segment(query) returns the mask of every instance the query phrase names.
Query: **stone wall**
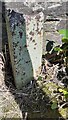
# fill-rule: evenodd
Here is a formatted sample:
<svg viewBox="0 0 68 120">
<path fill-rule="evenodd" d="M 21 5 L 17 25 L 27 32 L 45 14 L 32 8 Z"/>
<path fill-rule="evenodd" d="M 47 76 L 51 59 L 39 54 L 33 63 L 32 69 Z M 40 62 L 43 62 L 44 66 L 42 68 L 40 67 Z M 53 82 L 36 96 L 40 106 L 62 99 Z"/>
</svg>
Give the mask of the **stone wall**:
<svg viewBox="0 0 68 120">
<path fill-rule="evenodd" d="M 47 3 L 47 9 L 44 11 L 45 17 L 44 25 L 45 35 L 44 41 L 48 42 L 46 40 L 54 41 L 55 42 L 54 44 L 55 46 L 61 44 L 62 44 L 61 39 L 62 37 L 61 36 L 57 31 L 57 30 L 62 29 L 68 29 L 68 10 L 67 5 L 68 7 L 68 2 L 51 2 Z M 45 45 L 46 47 L 46 42 Z M 45 47 L 44 49 L 46 50 Z"/>
</svg>

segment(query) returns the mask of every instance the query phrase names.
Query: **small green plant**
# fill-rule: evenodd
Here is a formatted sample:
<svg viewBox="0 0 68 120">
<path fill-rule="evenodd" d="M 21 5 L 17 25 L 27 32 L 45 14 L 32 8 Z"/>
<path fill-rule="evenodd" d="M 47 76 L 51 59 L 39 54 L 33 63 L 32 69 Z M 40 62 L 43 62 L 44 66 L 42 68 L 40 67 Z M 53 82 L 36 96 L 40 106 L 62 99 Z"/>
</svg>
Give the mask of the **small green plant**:
<svg viewBox="0 0 68 120">
<path fill-rule="evenodd" d="M 67 42 L 68 44 L 68 29 L 60 29 L 59 32 L 63 37 L 62 38 L 62 42 Z"/>
<path fill-rule="evenodd" d="M 66 89 L 59 88 L 59 92 L 64 94 L 64 95 L 67 100 L 68 96 L 68 90 Z"/>
<path fill-rule="evenodd" d="M 39 81 L 42 81 L 42 77 L 40 75 L 38 78 Z"/>
<path fill-rule="evenodd" d="M 67 70 L 68 68 L 68 29 L 62 29 L 58 31 L 62 36 L 62 44 L 63 42 L 62 46 L 58 47 L 55 47 L 54 50 L 58 53 L 56 54 L 61 54 L 62 53 L 64 57 L 64 62 Z"/>
<path fill-rule="evenodd" d="M 60 88 L 58 89 L 59 93 L 63 93 L 64 99 L 65 99 L 65 103 L 62 104 L 59 108 L 65 107 L 64 106 L 68 103 L 66 102 L 68 98 L 68 90 L 65 88 Z M 51 108 L 53 110 L 57 109 L 59 104 L 59 101 L 55 100 L 57 101 L 52 101 Z"/>
<path fill-rule="evenodd" d="M 56 102 L 52 102 L 51 109 L 53 110 L 58 108 L 57 102 L 55 101 Z"/>
</svg>

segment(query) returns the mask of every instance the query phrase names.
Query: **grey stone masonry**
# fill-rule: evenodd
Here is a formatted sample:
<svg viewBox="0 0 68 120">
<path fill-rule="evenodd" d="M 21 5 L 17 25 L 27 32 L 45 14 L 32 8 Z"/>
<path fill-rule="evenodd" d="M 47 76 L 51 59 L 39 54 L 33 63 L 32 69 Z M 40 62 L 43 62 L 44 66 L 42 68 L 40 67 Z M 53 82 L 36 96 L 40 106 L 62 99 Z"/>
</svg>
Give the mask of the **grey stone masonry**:
<svg viewBox="0 0 68 120">
<path fill-rule="evenodd" d="M 47 40 L 56 42 L 54 44 L 54 46 L 61 45 L 62 43 L 61 38 L 62 40 L 62 37 L 58 32 L 59 29 L 68 29 L 68 0 L 67 2 L 63 1 L 59 2 L 47 2 L 47 9 L 44 10 L 45 17 L 44 26 L 45 35 L 44 40 L 45 43 L 43 44 L 45 44 L 44 49 L 44 54 L 46 51 Z"/>
</svg>

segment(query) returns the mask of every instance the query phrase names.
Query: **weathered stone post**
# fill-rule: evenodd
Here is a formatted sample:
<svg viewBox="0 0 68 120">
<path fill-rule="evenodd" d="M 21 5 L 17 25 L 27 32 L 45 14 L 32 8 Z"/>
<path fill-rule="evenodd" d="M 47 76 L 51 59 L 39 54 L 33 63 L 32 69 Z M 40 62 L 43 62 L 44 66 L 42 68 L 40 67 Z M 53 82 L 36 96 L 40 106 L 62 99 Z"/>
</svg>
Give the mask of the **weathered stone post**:
<svg viewBox="0 0 68 120">
<path fill-rule="evenodd" d="M 43 28 L 44 16 L 42 12 L 36 13 L 37 12 L 32 12 L 30 13 L 26 12 L 26 14 L 22 11 L 19 13 L 18 11 L 12 10 L 10 8 L 6 14 L 6 18 L 8 38 L 9 47 L 11 63 L 12 65 L 13 75 L 14 73 L 15 84 L 18 89 L 20 89 L 25 85 L 31 81 L 33 79 L 37 79 L 37 78 L 41 71 L 41 66 L 42 54 L 43 38 Z"/>
</svg>

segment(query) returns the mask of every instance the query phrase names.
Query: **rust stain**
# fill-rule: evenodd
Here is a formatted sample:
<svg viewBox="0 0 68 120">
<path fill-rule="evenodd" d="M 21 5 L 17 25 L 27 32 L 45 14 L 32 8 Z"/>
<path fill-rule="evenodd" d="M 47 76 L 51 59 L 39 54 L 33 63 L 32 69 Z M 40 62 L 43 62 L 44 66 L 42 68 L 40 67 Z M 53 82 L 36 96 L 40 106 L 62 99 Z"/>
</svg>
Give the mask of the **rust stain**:
<svg viewBox="0 0 68 120">
<path fill-rule="evenodd" d="M 40 74 L 41 72 L 41 65 L 36 72 L 36 74 Z"/>
<path fill-rule="evenodd" d="M 29 39 L 32 40 L 32 37 Z"/>
<path fill-rule="evenodd" d="M 22 38 L 23 34 L 23 32 L 19 31 L 20 38 Z"/>
<path fill-rule="evenodd" d="M 37 45 L 37 43 L 33 44 L 36 45 Z"/>
<path fill-rule="evenodd" d="M 36 16 L 35 19 L 39 20 L 41 17 L 42 16 Z"/>
<path fill-rule="evenodd" d="M 38 34 L 41 35 L 41 31 L 39 31 Z"/>
<path fill-rule="evenodd" d="M 31 41 L 34 42 L 35 42 L 35 40 Z"/>
<path fill-rule="evenodd" d="M 29 34 L 33 36 L 34 36 L 34 32 L 31 31 Z"/>
<path fill-rule="evenodd" d="M 29 28 L 26 29 L 29 30 Z"/>
<path fill-rule="evenodd" d="M 27 47 L 27 45 L 24 45 L 24 47 Z"/>
<path fill-rule="evenodd" d="M 39 30 L 39 28 L 37 26 L 37 30 L 34 31 L 38 32 Z"/>
<path fill-rule="evenodd" d="M 19 50 L 22 51 L 22 47 L 20 46 Z"/>
<path fill-rule="evenodd" d="M 39 26 L 39 23 L 37 23 L 37 26 Z"/>
</svg>

